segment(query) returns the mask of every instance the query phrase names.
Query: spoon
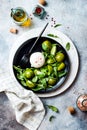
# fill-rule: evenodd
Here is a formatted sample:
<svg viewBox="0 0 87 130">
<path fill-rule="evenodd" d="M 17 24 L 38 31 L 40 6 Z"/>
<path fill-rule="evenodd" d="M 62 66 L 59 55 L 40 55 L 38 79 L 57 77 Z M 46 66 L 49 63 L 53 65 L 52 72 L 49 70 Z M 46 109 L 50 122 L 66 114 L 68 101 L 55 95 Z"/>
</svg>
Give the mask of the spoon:
<svg viewBox="0 0 87 130">
<path fill-rule="evenodd" d="M 24 54 L 21 59 L 19 65 L 23 68 L 25 68 L 29 61 L 29 57 L 32 50 L 42 35 L 48 25 L 48 23 L 47 23 L 39 35 L 36 39 L 34 43 L 28 53 Z"/>
</svg>

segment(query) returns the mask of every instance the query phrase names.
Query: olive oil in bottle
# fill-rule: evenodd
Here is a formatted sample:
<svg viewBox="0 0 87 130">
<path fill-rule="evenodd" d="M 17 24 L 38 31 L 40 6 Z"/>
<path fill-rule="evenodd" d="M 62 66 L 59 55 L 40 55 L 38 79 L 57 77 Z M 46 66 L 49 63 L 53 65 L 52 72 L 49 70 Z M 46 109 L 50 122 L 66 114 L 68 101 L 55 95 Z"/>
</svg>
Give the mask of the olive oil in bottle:
<svg viewBox="0 0 87 130">
<path fill-rule="evenodd" d="M 13 20 L 17 25 L 24 26 L 26 27 L 31 25 L 31 21 L 29 17 L 28 16 L 27 12 L 22 8 L 20 7 L 15 8 L 13 9 L 12 7 L 11 12 L 11 16 L 13 19 Z"/>
</svg>

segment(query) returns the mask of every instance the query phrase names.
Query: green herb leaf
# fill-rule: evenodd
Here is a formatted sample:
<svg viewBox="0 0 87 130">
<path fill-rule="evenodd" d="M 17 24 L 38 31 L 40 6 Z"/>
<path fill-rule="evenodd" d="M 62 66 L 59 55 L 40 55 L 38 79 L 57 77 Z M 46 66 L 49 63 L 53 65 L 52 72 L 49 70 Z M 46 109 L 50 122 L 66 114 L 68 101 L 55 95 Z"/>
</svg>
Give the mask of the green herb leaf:
<svg viewBox="0 0 87 130">
<path fill-rule="evenodd" d="M 27 86 L 25 81 L 21 80 L 21 84 L 26 87 Z"/>
<path fill-rule="evenodd" d="M 47 105 L 49 109 L 50 109 L 55 112 L 58 113 L 59 111 L 57 107 L 51 105 Z"/>
<path fill-rule="evenodd" d="M 50 122 L 56 117 L 52 115 L 53 116 L 50 116 L 49 120 Z"/>
<path fill-rule="evenodd" d="M 57 67 L 54 67 L 54 73 L 56 77 L 58 76 L 57 69 Z"/>
<path fill-rule="evenodd" d="M 53 37 L 56 38 L 60 38 L 56 35 L 52 34 L 47 34 L 47 36 Z"/>
<path fill-rule="evenodd" d="M 21 72 L 21 74 L 17 73 L 17 77 L 18 79 L 23 81 L 24 80 L 24 76 Z"/>
<path fill-rule="evenodd" d="M 58 72 L 58 77 L 60 78 L 66 75 L 67 73 L 67 71 L 63 70 L 65 71 L 62 71 Z"/>
<path fill-rule="evenodd" d="M 37 87 L 31 89 L 36 92 L 42 90 L 46 88 L 42 85 L 44 84 L 38 84 Z"/>
<path fill-rule="evenodd" d="M 17 72 L 21 74 L 23 70 L 22 70 L 20 66 L 16 66 L 14 65 L 13 67 Z"/>
<path fill-rule="evenodd" d="M 55 55 L 57 50 L 57 46 L 55 45 L 53 45 L 51 49 L 51 53 L 50 51 L 51 55 L 55 56 L 53 55 Z"/>
<path fill-rule="evenodd" d="M 54 27 L 56 28 L 57 27 L 61 26 L 63 24 L 56 24 Z"/>
<path fill-rule="evenodd" d="M 70 49 L 70 45 L 69 41 L 66 45 L 66 50 L 69 51 Z"/>
<path fill-rule="evenodd" d="M 38 80 L 38 76 L 36 76 L 32 78 L 32 82 L 36 83 Z"/>
</svg>

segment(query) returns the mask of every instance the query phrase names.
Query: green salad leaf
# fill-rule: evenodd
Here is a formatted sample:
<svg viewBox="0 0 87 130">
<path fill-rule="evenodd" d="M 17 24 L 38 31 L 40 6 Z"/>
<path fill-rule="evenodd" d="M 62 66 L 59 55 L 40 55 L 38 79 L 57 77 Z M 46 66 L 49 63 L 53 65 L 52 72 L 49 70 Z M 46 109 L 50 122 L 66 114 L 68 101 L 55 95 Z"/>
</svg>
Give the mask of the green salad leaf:
<svg viewBox="0 0 87 130">
<path fill-rule="evenodd" d="M 47 105 L 49 109 L 50 109 L 55 112 L 58 113 L 59 111 L 57 107 L 51 105 Z"/>
<path fill-rule="evenodd" d="M 56 38 L 60 38 L 56 35 L 52 34 L 47 34 L 47 36 L 53 37 Z"/>
<path fill-rule="evenodd" d="M 56 28 L 57 27 L 61 26 L 63 24 L 56 24 L 54 27 Z"/>
<path fill-rule="evenodd" d="M 70 49 L 70 43 L 68 41 L 66 44 L 66 50 L 69 51 Z"/>
<path fill-rule="evenodd" d="M 32 88 L 32 90 L 36 92 L 42 90 L 46 88 L 42 85 L 44 84 L 38 84 L 37 87 Z"/>
<path fill-rule="evenodd" d="M 52 115 L 52 117 L 51 115 L 49 119 L 50 123 L 55 117 L 56 119 L 56 117 Z"/>
<path fill-rule="evenodd" d="M 13 68 L 20 74 L 22 74 L 22 70 L 23 71 L 20 66 L 15 66 L 14 64 Z"/>
<path fill-rule="evenodd" d="M 58 72 L 58 77 L 60 78 L 66 75 L 68 73 L 64 70 L 60 72 Z"/>
</svg>

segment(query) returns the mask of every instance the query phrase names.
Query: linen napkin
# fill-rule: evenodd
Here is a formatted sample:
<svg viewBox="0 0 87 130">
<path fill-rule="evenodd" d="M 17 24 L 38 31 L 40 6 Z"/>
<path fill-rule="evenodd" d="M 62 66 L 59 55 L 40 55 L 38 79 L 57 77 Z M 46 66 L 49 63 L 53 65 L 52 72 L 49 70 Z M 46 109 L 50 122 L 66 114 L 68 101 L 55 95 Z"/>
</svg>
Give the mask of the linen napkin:
<svg viewBox="0 0 87 130">
<path fill-rule="evenodd" d="M 32 92 L 33 91 L 27 90 L 25 89 L 20 86 L 18 86 L 17 82 L 10 74 L 9 70 L 2 71 L 2 68 L 0 71 L 0 92 L 5 92 L 7 96 L 9 99 L 10 100 L 15 112 L 17 122 L 21 124 L 30 130 L 37 130 L 43 119 L 45 114 L 45 110 L 43 105 L 41 101 L 37 95 Z"/>
</svg>

